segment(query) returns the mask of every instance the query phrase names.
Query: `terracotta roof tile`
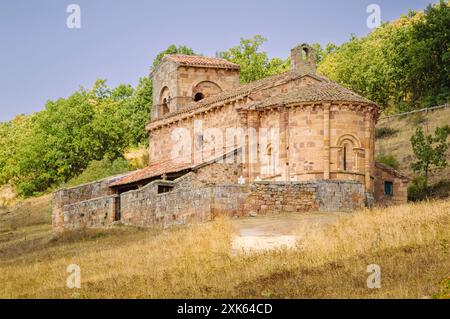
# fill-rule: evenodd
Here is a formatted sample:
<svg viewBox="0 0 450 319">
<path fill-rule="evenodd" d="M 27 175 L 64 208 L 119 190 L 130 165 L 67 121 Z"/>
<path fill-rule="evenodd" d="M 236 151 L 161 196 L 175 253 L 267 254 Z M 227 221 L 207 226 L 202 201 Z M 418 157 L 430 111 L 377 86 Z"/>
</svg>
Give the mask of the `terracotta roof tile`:
<svg viewBox="0 0 450 319">
<path fill-rule="evenodd" d="M 169 113 L 165 116 L 158 118 L 156 121 L 174 116 L 178 114 L 186 113 L 196 109 L 199 109 L 216 103 L 233 99 L 239 97 L 248 95 L 255 92 L 294 80 L 306 75 L 291 71 L 268 77 L 248 83 L 240 85 L 236 87 L 208 97 L 198 102 L 192 102 L 186 107 L 177 111 Z M 312 74 L 308 74 L 308 75 L 316 78 L 321 81 L 329 81 L 327 78 Z"/>
<path fill-rule="evenodd" d="M 310 102 L 332 101 L 353 102 L 369 104 L 373 104 L 375 103 L 357 94 L 334 82 L 328 81 L 330 82 L 323 82 L 307 85 L 293 89 L 288 92 L 264 99 L 264 100 L 252 103 L 247 106 L 249 108 L 262 108 L 277 105 L 283 105 L 295 103 Z"/>
<path fill-rule="evenodd" d="M 391 167 L 386 165 L 379 162 L 375 162 L 375 166 L 378 168 L 388 172 L 393 175 L 399 178 L 409 181 L 411 180 L 411 178 L 402 172 L 398 171 Z"/>
<path fill-rule="evenodd" d="M 307 76 L 312 77 L 320 81 L 319 83 L 307 85 L 273 97 L 247 105 L 248 108 L 254 106 L 261 107 L 278 104 L 284 104 L 298 102 L 338 101 L 347 102 L 355 102 L 369 104 L 375 104 L 375 103 L 359 95 L 331 80 L 324 76 L 309 73 L 305 74 L 292 71 L 289 71 L 281 74 L 272 76 L 239 86 L 208 97 L 198 102 L 192 102 L 186 107 L 174 112 L 172 112 L 149 123 L 147 127 L 152 127 L 154 122 L 156 127 L 158 122 L 166 120 L 170 121 L 170 118 L 180 114 L 188 113 L 192 111 L 204 109 L 217 103 L 229 101 L 239 98 L 267 89 Z"/>
<path fill-rule="evenodd" d="M 240 69 L 239 65 L 220 58 L 207 57 L 194 55 L 189 55 L 174 54 L 170 55 L 166 55 L 163 59 L 172 61 L 180 65 L 187 66 L 197 66 L 210 67 L 219 68 L 236 69 Z"/>
<path fill-rule="evenodd" d="M 212 159 L 205 160 L 198 163 L 191 163 L 191 156 L 184 158 L 181 157 L 175 160 L 169 160 L 156 163 L 142 169 L 134 171 L 123 177 L 118 180 L 115 180 L 108 186 L 113 187 L 131 184 L 137 182 L 170 173 L 175 173 L 205 165 L 206 164 L 214 162 L 222 158 L 228 154 L 236 152 L 238 149 L 234 148 L 230 148 L 225 150 L 221 154 L 217 156 Z"/>
</svg>

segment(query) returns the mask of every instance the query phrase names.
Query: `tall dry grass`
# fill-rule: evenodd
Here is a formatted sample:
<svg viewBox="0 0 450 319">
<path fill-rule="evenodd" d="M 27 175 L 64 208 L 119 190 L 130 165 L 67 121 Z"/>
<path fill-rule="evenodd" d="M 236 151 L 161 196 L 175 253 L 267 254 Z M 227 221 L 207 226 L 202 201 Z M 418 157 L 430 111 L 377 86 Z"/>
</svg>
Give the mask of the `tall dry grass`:
<svg viewBox="0 0 450 319">
<path fill-rule="evenodd" d="M 147 230 L 119 227 L 110 230 L 90 231 L 81 237 L 75 234 L 56 236 L 48 229 L 49 243 L 37 245 L 37 249 L 24 249 L 22 253 L 0 236 L 0 297 L 51 298 L 213 298 L 221 297 L 236 298 L 268 298 L 272 297 L 303 298 L 343 298 L 347 297 L 366 298 L 419 298 L 442 294 L 441 283 L 450 275 L 450 261 L 448 253 L 450 234 L 450 201 L 438 201 L 406 205 L 382 209 L 367 210 L 342 216 L 336 224 L 298 229 L 299 243 L 297 249 L 272 251 L 249 254 L 236 254 L 230 250 L 233 232 L 231 220 L 220 218 L 211 223 L 166 230 Z M 366 285 L 367 276 L 366 267 L 372 263 L 380 264 L 382 272 L 382 289 L 368 289 Z M 66 286 L 67 266 L 74 263 L 81 267 L 81 289 L 70 290 Z"/>
</svg>

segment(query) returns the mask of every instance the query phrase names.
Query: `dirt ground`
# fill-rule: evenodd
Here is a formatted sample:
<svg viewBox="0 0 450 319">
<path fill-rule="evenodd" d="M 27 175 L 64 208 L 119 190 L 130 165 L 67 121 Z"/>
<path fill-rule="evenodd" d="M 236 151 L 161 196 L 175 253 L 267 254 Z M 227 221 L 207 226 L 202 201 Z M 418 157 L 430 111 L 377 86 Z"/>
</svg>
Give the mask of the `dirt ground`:
<svg viewBox="0 0 450 319">
<path fill-rule="evenodd" d="M 233 220 L 232 222 L 235 233 L 232 246 L 233 251 L 238 252 L 246 252 L 268 250 L 282 248 L 295 248 L 298 243 L 301 242 L 301 234 L 297 233 L 300 226 L 304 227 L 319 225 L 325 225 L 337 221 L 339 217 L 342 213 L 331 212 L 327 213 L 321 212 L 307 213 L 285 214 L 267 216 L 248 217 Z"/>
</svg>

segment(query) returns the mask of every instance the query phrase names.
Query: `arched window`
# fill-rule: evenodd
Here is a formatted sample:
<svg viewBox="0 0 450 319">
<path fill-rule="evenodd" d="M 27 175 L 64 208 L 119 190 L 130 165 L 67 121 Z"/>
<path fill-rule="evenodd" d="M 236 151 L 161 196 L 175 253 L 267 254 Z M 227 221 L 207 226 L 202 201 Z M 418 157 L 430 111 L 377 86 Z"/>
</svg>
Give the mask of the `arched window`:
<svg viewBox="0 0 450 319">
<path fill-rule="evenodd" d="M 351 171 L 352 169 L 353 164 L 352 161 L 352 146 L 349 144 L 351 143 L 345 143 L 343 146 L 342 150 L 343 152 L 343 170 L 346 171 Z"/>
<path fill-rule="evenodd" d="M 169 88 L 166 86 L 161 90 L 159 104 L 159 110 L 158 108 L 159 114 L 159 116 L 163 116 L 170 112 L 170 108 L 169 106 L 171 98 L 171 96 Z"/>
<path fill-rule="evenodd" d="M 168 106 L 167 99 L 163 99 L 163 103 L 161 105 L 161 113 L 160 111 L 161 116 L 163 116 L 168 113 L 170 112 L 168 111 L 170 111 Z"/>
<path fill-rule="evenodd" d="M 309 49 L 307 47 L 303 47 L 301 52 L 302 54 L 302 58 L 303 62 L 307 63 L 309 60 Z"/>
<path fill-rule="evenodd" d="M 268 144 L 266 148 L 266 155 L 267 159 L 266 164 L 267 162 L 267 168 L 266 170 L 268 175 L 275 175 L 276 169 L 275 164 L 275 160 L 273 150 L 273 148 L 271 144 Z"/>
<path fill-rule="evenodd" d="M 195 102 L 197 102 L 205 98 L 219 93 L 223 91 L 222 90 L 221 87 L 217 84 L 213 82 L 209 81 L 202 81 L 193 87 L 192 92 L 192 97 Z"/>
<path fill-rule="evenodd" d="M 358 167 L 358 149 L 362 147 L 358 139 L 354 136 L 350 134 L 347 134 L 340 137 L 337 142 L 338 152 L 338 161 L 339 165 L 338 166 L 340 170 L 351 172 L 357 171 Z"/>
<path fill-rule="evenodd" d="M 203 99 L 204 98 L 204 94 L 200 92 L 199 92 L 197 93 L 196 93 L 194 97 L 194 101 L 197 102 Z"/>
</svg>

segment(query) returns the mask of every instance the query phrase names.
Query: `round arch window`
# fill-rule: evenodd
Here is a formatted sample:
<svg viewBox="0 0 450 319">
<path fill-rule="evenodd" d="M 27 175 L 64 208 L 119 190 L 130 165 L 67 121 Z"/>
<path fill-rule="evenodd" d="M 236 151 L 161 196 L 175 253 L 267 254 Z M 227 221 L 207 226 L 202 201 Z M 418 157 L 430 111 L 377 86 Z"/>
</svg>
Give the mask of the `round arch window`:
<svg viewBox="0 0 450 319">
<path fill-rule="evenodd" d="M 197 102 L 203 99 L 204 99 L 204 94 L 200 92 L 199 92 L 197 93 L 196 93 L 194 97 L 194 101 Z"/>
</svg>

